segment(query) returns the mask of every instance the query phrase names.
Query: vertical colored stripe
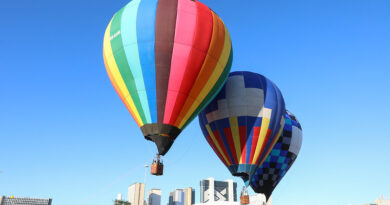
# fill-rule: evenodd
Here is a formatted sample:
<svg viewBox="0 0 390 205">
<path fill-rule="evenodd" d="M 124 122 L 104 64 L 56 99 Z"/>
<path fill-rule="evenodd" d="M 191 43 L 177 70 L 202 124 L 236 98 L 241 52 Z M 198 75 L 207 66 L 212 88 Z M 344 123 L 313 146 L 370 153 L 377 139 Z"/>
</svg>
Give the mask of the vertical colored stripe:
<svg viewBox="0 0 390 205">
<path fill-rule="evenodd" d="M 267 132 L 267 133 L 264 140 L 265 143 L 263 143 L 261 148 L 260 151 L 258 158 L 258 160 L 264 160 L 266 156 L 266 155 L 263 154 L 270 152 L 269 151 L 272 149 L 269 149 L 269 146 L 273 143 L 273 139 L 270 139 L 270 135 L 272 134 L 272 130 L 268 129 Z"/>
<path fill-rule="evenodd" d="M 179 93 L 175 101 L 171 116 L 170 124 L 175 124 L 179 114 L 183 107 L 186 101 L 190 98 L 196 98 L 188 95 L 192 88 L 197 86 L 198 82 L 198 76 L 208 51 L 212 35 L 213 25 L 213 17 L 209 8 L 199 2 L 195 1 L 196 9 L 196 21 L 194 33 L 193 40 L 191 45 L 184 45 L 187 46 L 191 46 L 191 50 L 186 63 L 188 63 L 184 69 L 183 77 L 176 82 L 179 86 Z M 185 34 L 177 33 L 179 35 L 189 35 Z M 182 82 L 180 85 L 178 82 Z"/>
<path fill-rule="evenodd" d="M 163 123 L 165 107 L 171 64 L 175 33 L 176 23 L 177 8 L 178 0 L 159 0 L 158 2 L 156 14 L 155 35 L 155 53 L 156 75 L 156 80 L 157 102 L 157 109 L 158 123 Z"/>
<path fill-rule="evenodd" d="M 227 140 L 229 147 L 230 152 L 231 150 L 233 162 L 234 164 L 238 164 L 239 162 L 238 158 L 237 157 L 236 151 L 233 138 L 232 133 L 230 128 L 224 128 L 223 131 L 225 132 L 223 132 L 227 139 Z"/>
<path fill-rule="evenodd" d="M 111 22 L 110 22 L 106 30 L 104 38 L 103 51 L 103 55 L 104 61 L 108 75 L 115 89 L 134 119 L 138 125 L 138 126 L 142 126 L 143 124 L 139 114 L 130 95 L 124 82 L 121 76 L 116 63 L 113 55 L 111 46 L 110 37 Z"/>
<path fill-rule="evenodd" d="M 142 0 L 139 5 L 136 21 L 136 30 L 140 64 L 143 78 L 145 91 L 137 91 L 146 95 L 147 100 L 142 103 L 147 103 L 145 110 L 146 115 L 149 123 L 157 123 L 157 111 L 156 88 L 156 79 L 155 56 L 155 24 L 157 4 L 158 0 Z"/>
<path fill-rule="evenodd" d="M 251 155 L 250 159 L 250 163 L 252 164 L 256 164 L 254 160 L 253 160 L 256 148 L 257 143 L 259 138 L 259 135 L 261 127 L 254 127 L 253 130 L 253 134 L 252 147 L 250 157 Z"/>
<path fill-rule="evenodd" d="M 238 122 L 236 117 L 231 117 L 229 118 L 230 126 L 234 142 L 234 144 L 237 156 L 237 160 L 238 158 L 239 160 L 240 165 L 242 163 L 241 156 L 241 150 L 240 139 L 238 127 Z"/>
<path fill-rule="evenodd" d="M 273 141 L 269 150 L 267 153 L 265 153 L 264 157 L 260 163 L 256 162 L 260 165 L 261 165 L 272 150 L 275 145 L 279 139 L 283 131 L 284 126 L 285 122 L 285 119 L 282 115 L 282 118 L 280 122 L 280 126 L 281 125 L 279 130 L 275 136 L 274 137 L 274 141 Z"/>
<path fill-rule="evenodd" d="M 207 79 L 207 83 L 203 87 L 198 95 L 190 96 L 196 99 L 192 103 L 190 102 L 188 103 L 191 104 L 189 109 L 183 108 L 182 115 L 186 116 L 183 118 L 179 117 L 176 123 L 180 129 L 190 121 L 195 117 L 191 114 L 195 115 L 209 103 L 212 99 L 212 97 L 216 95 L 224 82 L 225 82 L 230 69 L 232 57 L 232 50 L 230 36 L 226 28 L 221 20 L 213 12 L 213 16 L 218 19 L 217 21 L 217 25 L 214 24 L 214 30 L 218 30 L 218 33 L 212 35 L 214 40 L 214 35 L 216 35 L 215 38 L 220 38 L 224 35 L 224 42 L 222 51 L 219 55 L 217 46 L 220 46 L 221 41 L 217 41 L 216 50 L 210 51 L 206 58 L 204 66 L 206 70 L 211 69 L 213 74 Z M 219 33 L 223 31 L 223 34 Z M 217 63 L 215 64 L 216 59 Z"/>
<path fill-rule="evenodd" d="M 253 138 L 254 126 L 256 119 L 255 117 L 247 116 L 245 117 L 246 123 L 246 131 L 247 135 L 246 146 L 246 160 L 248 164 L 251 164 L 251 157 L 252 149 L 256 148 L 254 147 L 256 146 L 252 147 Z M 246 99 L 249 99 L 247 96 Z M 245 89 L 244 93 L 246 91 Z M 247 95 L 247 93 L 244 94 Z"/>
<path fill-rule="evenodd" d="M 225 156 L 227 156 L 227 157 L 229 164 L 233 164 L 231 153 L 229 150 L 229 146 L 228 145 L 225 138 L 224 138 L 222 133 L 218 131 L 218 129 L 214 131 L 214 135 L 218 142 L 221 147 L 222 150 Z"/>
<path fill-rule="evenodd" d="M 212 36 L 209 47 L 208 52 L 197 79 L 196 81 L 198 82 L 192 89 L 189 94 L 190 97 L 188 99 L 185 103 L 181 112 L 179 115 L 175 124 L 178 124 L 180 128 L 186 121 L 190 114 L 191 114 L 195 111 L 197 107 L 205 97 L 207 95 L 206 91 L 201 94 L 202 90 L 204 90 L 207 84 L 211 84 L 214 82 L 210 82 L 211 75 L 215 72 L 218 61 L 224 48 L 224 44 L 226 40 L 225 37 L 225 31 L 223 26 L 223 22 L 212 12 L 212 19 L 213 24 L 212 31 Z"/>
<path fill-rule="evenodd" d="M 165 108 L 164 119 L 164 123 L 173 125 L 172 121 L 173 113 L 177 98 L 179 98 L 179 95 L 185 95 L 181 93 L 180 87 L 184 79 L 184 75 L 186 66 L 189 59 L 193 42 L 195 31 L 197 10 L 195 2 L 186 0 L 178 0 L 178 5 L 176 22 L 175 41 L 172 56 L 171 69 L 168 87 L 167 98 Z"/>
<path fill-rule="evenodd" d="M 221 147 L 218 142 L 212 130 L 211 129 L 209 124 L 207 124 L 205 125 L 208 132 L 212 140 L 212 144 L 214 144 L 218 151 L 222 156 L 228 166 L 232 165 L 230 163 L 229 165 L 229 161 L 228 159 L 221 148 Z"/>
<path fill-rule="evenodd" d="M 211 136 L 209 135 L 207 135 L 206 139 L 209 144 L 217 155 L 218 157 L 222 162 L 225 166 L 229 166 L 228 164 L 223 157 L 217 150 L 218 150 L 217 147 L 216 147 L 211 139 Z"/>
<path fill-rule="evenodd" d="M 139 113 L 143 123 L 148 123 L 144 112 L 145 104 L 141 104 L 140 97 L 136 85 L 135 80 L 139 80 L 139 76 L 133 76 L 132 72 L 131 72 L 129 63 L 126 56 L 123 45 L 122 37 L 121 22 L 123 12 L 127 8 L 131 9 L 138 4 L 134 3 L 130 3 L 118 12 L 114 17 L 111 25 L 110 34 L 111 44 L 114 56 L 116 62 L 122 78 L 125 83 L 128 90 L 131 96 L 134 101 L 135 106 Z M 131 26 L 128 23 L 127 26 Z M 126 39 L 128 39 L 126 34 Z M 130 31 L 133 29 L 129 29 Z M 142 79 L 142 73 L 141 76 Z M 131 22 L 133 21 L 128 21 Z"/>
<path fill-rule="evenodd" d="M 262 120 L 260 132 L 258 139 L 258 142 L 256 148 L 254 157 L 254 161 L 257 162 L 259 158 L 261 149 L 262 149 L 263 145 L 265 141 L 269 125 L 270 121 L 270 119 L 263 117 Z"/>
<path fill-rule="evenodd" d="M 244 126 L 239 126 L 240 143 L 242 152 L 241 157 L 240 163 L 245 164 L 249 163 L 246 160 L 246 127 Z"/>
<path fill-rule="evenodd" d="M 196 116 L 201 110 L 205 109 L 206 106 L 217 96 L 219 92 L 222 88 L 226 81 L 229 74 L 232 63 L 233 55 L 233 51 L 231 47 L 231 51 L 229 59 L 227 65 L 226 65 L 224 70 L 217 82 L 212 89 L 197 108 L 190 118 L 186 120 L 181 122 L 181 123 L 185 124 L 181 127 L 178 128 L 184 129 Z"/>
</svg>

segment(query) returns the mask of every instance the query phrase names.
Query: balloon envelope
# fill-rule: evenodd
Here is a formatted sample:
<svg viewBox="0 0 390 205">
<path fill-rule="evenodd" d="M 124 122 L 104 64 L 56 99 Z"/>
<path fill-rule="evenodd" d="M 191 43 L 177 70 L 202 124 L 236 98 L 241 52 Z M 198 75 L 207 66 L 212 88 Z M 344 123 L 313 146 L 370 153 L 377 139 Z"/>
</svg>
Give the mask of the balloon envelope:
<svg viewBox="0 0 390 205">
<path fill-rule="evenodd" d="M 146 139 L 154 141 L 161 155 L 165 154 L 181 131 L 200 111 L 213 97 L 222 86 L 230 70 L 232 59 L 232 50 L 230 36 L 222 20 L 206 6 L 198 1 L 188 0 L 133 0 L 114 15 L 106 30 L 104 38 L 103 54 L 107 72 L 112 83 L 121 99 L 142 131 Z"/>
<path fill-rule="evenodd" d="M 283 177 L 287 172 L 294 162 L 298 154 L 302 144 L 302 129 L 300 124 L 294 115 L 287 111 L 286 110 L 285 117 L 285 122 L 284 126 L 283 131 L 278 141 L 264 162 L 259 168 L 256 173 L 253 177 L 250 184 L 253 189 L 256 193 L 263 193 L 268 200 L 273 191 Z"/>
<path fill-rule="evenodd" d="M 259 165 L 267 156 L 278 139 L 283 127 L 284 121 L 283 114 L 285 110 L 284 100 L 280 91 L 276 85 L 262 75 L 250 72 L 231 72 L 226 83 L 214 100 L 199 114 L 199 120 L 200 126 L 207 141 L 221 160 L 233 175 L 242 177 L 247 186 L 249 184 L 249 180 L 256 171 Z"/>
</svg>

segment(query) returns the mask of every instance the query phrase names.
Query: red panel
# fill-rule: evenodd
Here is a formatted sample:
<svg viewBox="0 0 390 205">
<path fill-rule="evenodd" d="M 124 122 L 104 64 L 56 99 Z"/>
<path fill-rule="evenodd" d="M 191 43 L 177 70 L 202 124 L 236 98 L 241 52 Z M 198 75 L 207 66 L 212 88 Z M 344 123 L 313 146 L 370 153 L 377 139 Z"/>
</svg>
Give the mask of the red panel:
<svg viewBox="0 0 390 205">
<path fill-rule="evenodd" d="M 235 164 L 239 164 L 239 162 L 237 158 L 236 150 L 235 149 L 234 142 L 231 131 L 231 128 L 224 128 L 224 131 L 225 135 L 227 138 L 231 152 L 232 152 L 234 161 L 235 161 Z"/>
<path fill-rule="evenodd" d="M 254 127 L 253 130 L 254 128 L 253 133 L 253 134 L 252 138 L 253 136 L 252 144 L 251 148 L 252 148 L 251 150 L 250 163 L 254 161 L 253 160 L 257 144 L 259 136 L 260 131 L 260 127 Z"/>
<path fill-rule="evenodd" d="M 216 130 L 216 131 L 213 132 L 215 137 L 217 140 L 224 154 L 228 160 L 230 164 L 233 164 L 227 152 L 226 147 L 225 147 L 223 142 L 219 133 L 220 132 Z"/>
<path fill-rule="evenodd" d="M 246 142 L 247 138 L 246 133 L 246 126 L 239 126 L 240 143 L 241 147 L 241 159 L 243 164 L 244 164 L 248 163 L 246 161 Z"/>
<path fill-rule="evenodd" d="M 260 156 L 257 161 L 256 164 L 257 164 L 261 161 L 259 160 L 263 161 L 263 159 L 265 159 L 268 156 L 264 156 L 262 160 L 261 158 L 260 160 L 262 154 L 264 153 L 266 145 L 269 143 L 269 139 L 271 134 L 272 134 L 272 130 L 270 129 L 268 129 L 267 132 L 266 137 L 262 146 L 261 149 L 259 156 Z"/>
<path fill-rule="evenodd" d="M 190 91 L 193 86 L 202 66 L 208 50 L 210 43 L 212 34 L 213 26 L 213 18 L 210 9 L 204 5 L 196 1 L 196 22 L 194 30 L 193 39 L 192 44 L 184 46 L 190 47 L 190 52 L 185 67 L 179 68 L 180 69 L 184 69 L 184 73 L 176 79 L 172 88 L 175 87 L 181 95 L 177 95 L 177 99 L 169 99 L 174 101 L 173 108 L 170 115 L 169 124 L 174 124 L 187 98 Z M 188 32 L 180 32 L 176 34 L 179 39 L 181 35 L 189 35 Z"/>
<path fill-rule="evenodd" d="M 212 148 L 219 158 L 224 164 L 224 165 L 228 167 L 229 166 L 222 156 L 219 152 L 212 140 L 209 134 L 206 138 L 206 139 L 208 142 L 210 146 L 211 144 Z"/>
</svg>

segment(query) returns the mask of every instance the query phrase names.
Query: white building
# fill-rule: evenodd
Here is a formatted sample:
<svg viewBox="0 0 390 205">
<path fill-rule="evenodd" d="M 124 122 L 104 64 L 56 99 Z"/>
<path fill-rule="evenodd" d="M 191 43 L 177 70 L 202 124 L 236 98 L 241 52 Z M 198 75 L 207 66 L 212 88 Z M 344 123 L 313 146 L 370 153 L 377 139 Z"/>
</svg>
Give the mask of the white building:
<svg viewBox="0 0 390 205">
<path fill-rule="evenodd" d="M 390 205 L 390 200 L 388 199 L 384 199 L 384 198 L 382 195 L 381 198 L 376 200 L 375 199 L 375 204 L 378 205 Z"/>
<path fill-rule="evenodd" d="M 250 198 L 250 205 L 272 205 L 272 198 L 269 199 L 267 204 L 265 196 L 262 194 L 257 194 L 255 195 L 251 195 Z M 220 201 L 216 201 L 218 202 L 210 202 L 195 204 L 196 205 L 240 205 L 240 202 L 236 201 L 238 202 Z"/>
<path fill-rule="evenodd" d="M 159 189 L 152 189 L 148 191 L 147 197 L 147 201 L 148 205 L 161 205 L 161 190 Z"/>
<path fill-rule="evenodd" d="M 196 205 L 240 205 L 240 202 L 236 202 L 222 201 L 218 201 L 216 202 L 211 202 L 203 203 L 193 204 Z"/>
<path fill-rule="evenodd" d="M 219 181 L 215 181 L 214 178 L 208 178 L 206 179 L 201 181 L 200 184 L 200 191 L 201 196 L 200 203 L 213 203 L 221 201 L 230 202 L 236 202 L 237 200 L 237 183 L 233 182 L 233 180 Z"/>
<path fill-rule="evenodd" d="M 272 198 L 270 197 L 267 204 L 266 198 L 264 194 L 257 194 L 255 195 L 251 195 L 250 198 L 250 205 L 272 205 Z"/>
<path fill-rule="evenodd" d="M 141 183 L 140 183 L 136 183 L 128 187 L 128 202 L 129 202 L 133 205 L 144 205 L 145 186 L 145 184 Z"/>
<path fill-rule="evenodd" d="M 185 188 L 187 189 L 177 189 L 169 194 L 169 205 L 193 205 L 195 202 L 195 193 L 194 189 L 190 188 Z"/>
</svg>

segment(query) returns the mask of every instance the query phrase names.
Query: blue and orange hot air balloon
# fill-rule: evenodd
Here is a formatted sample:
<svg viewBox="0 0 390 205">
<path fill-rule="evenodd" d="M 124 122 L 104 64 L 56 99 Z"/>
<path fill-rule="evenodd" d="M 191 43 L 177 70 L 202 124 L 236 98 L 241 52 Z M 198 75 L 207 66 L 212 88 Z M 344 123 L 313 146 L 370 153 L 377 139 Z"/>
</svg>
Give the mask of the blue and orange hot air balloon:
<svg viewBox="0 0 390 205">
<path fill-rule="evenodd" d="M 104 38 L 103 54 L 107 72 L 115 89 L 140 128 L 145 138 L 152 141 L 157 145 L 158 153 L 162 155 L 166 154 L 176 138 L 189 122 L 194 119 L 197 115 L 215 95 L 222 86 L 226 79 L 232 63 L 232 51 L 231 40 L 226 27 L 220 18 L 205 5 L 195 0 L 133 0 L 114 15 L 106 30 Z"/>
<path fill-rule="evenodd" d="M 301 147 L 302 143 L 302 128 L 299 122 L 294 115 L 287 111 L 286 110 L 285 117 L 285 122 L 282 134 L 270 153 L 264 162 L 259 168 L 256 173 L 253 177 L 250 184 L 253 190 L 257 193 L 261 193 L 265 195 L 267 200 L 269 199 L 273 191 L 280 181 L 290 168 L 296 159 Z"/>
<path fill-rule="evenodd" d="M 274 83 L 269 80 L 262 75 L 250 72 L 231 72 L 226 83 L 214 100 L 199 114 L 199 122 L 204 135 L 207 141 L 219 158 L 234 176 L 240 176 L 248 187 L 250 180 L 260 164 L 264 161 L 278 139 L 282 130 L 285 121 L 283 115 L 285 111 L 285 104 L 281 93 Z"/>
</svg>

